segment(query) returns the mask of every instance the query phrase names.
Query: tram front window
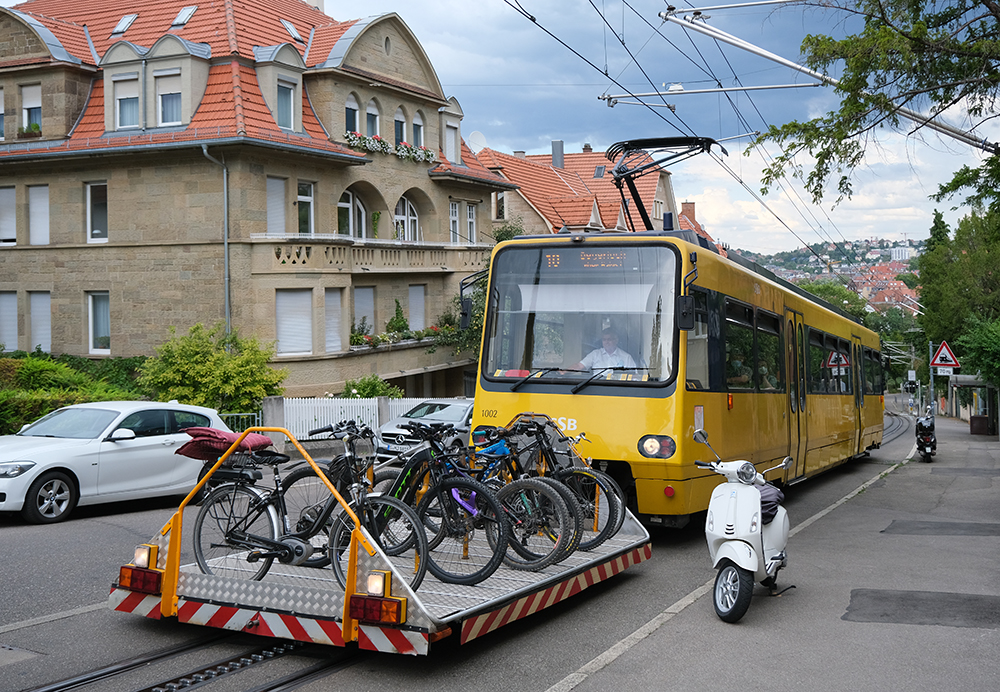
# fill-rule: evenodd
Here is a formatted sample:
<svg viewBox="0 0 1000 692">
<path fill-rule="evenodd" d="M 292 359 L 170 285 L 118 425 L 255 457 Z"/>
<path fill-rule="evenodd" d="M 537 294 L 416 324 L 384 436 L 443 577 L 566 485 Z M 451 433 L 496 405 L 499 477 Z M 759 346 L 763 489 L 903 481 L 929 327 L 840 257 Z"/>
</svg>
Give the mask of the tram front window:
<svg viewBox="0 0 1000 692">
<path fill-rule="evenodd" d="M 580 245 L 564 246 L 508 247 L 497 253 L 494 261 L 483 356 L 484 374 L 490 379 L 520 379 L 536 375 L 540 381 L 575 383 L 591 379 L 593 384 L 640 385 L 657 384 L 672 380 L 675 348 L 674 311 L 676 292 L 676 255 L 669 247 L 632 244 L 616 246 L 594 243 L 585 247 Z"/>
</svg>

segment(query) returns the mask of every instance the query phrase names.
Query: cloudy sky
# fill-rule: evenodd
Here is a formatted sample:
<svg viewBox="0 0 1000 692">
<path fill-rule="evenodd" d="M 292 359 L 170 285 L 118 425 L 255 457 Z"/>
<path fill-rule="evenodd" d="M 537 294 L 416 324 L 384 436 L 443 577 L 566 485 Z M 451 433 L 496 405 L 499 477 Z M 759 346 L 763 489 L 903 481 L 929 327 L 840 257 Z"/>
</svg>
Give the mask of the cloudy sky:
<svg viewBox="0 0 1000 692">
<path fill-rule="evenodd" d="M 456 97 L 464 109 L 463 135 L 481 132 L 488 146 L 503 152 L 549 153 L 552 140 L 563 140 L 566 152 L 578 152 L 586 142 L 599 151 L 623 139 L 694 134 L 719 139 L 736 137 L 770 125 L 817 116 L 836 107 L 835 94 L 827 87 L 684 95 L 641 99 L 662 104 L 654 109 L 622 102 L 640 100 L 628 96 L 681 84 L 685 91 L 722 87 L 806 84 L 815 81 L 808 76 L 664 21 L 658 16 L 668 5 L 660 0 L 354 0 L 325 0 L 325 13 L 340 20 L 397 12 L 415 34 L 433 63 L 447 95 Z M 800 185 L 792 183 L 760 199 L 759 173 L 767 156 L 778 154 L 776 145 L 743 156 L 746 138 L 723 143 L 730 154 L 717 160 L 703 155 L 671 167 L 677 200 L 695 202 L 698 219 L 718 241 L 767 254 L 823 240 L 839 242 L 871 237 L 919 239 L 928 237 L 934 208 L 941 209 L 952 226 L 966 212 L 950 203 L 932 203 L 927 197 L 961 165 L 978 161 L 977 152 L 931 133 L 908 136 L 904 132 L 880 134 L 881 147 L 870 147 L 865 168 L 857 172 L 854 197 L 831 209 L 832 197 L 822 206 L 812 205 Z M 801 41 L 808 33 L 843 35 L 852 28 L 843 14 L 809 7 L 775 5 L 740 9 L 706 10 L 709 25 L 797 63 Z M 602 97 L 620 97 L 612 109 Z M 707 7 L 679 2 L 678 7 Z"/>
</svg>

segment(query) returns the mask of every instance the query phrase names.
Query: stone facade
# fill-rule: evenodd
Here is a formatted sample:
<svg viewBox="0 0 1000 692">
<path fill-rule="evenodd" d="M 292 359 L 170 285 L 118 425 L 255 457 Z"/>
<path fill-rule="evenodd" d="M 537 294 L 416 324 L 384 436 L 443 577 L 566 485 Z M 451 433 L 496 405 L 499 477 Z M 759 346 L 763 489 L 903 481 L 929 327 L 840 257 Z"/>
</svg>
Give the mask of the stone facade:
<svg viewBox="0 0 1000 692">
<path fill-rule="evenodd" d="M 142 45 L 114 43 L 75 66 L 55 58 L 24 17 L 0 7 L 0 85 L 4 86 L 6 138 L 0 145 L 0 204 L 9 201 L 0 249 L 0 306 L 17 306 L 13 324 L 0 324 L 0 333 L 17 338 L 5 348 L 33 350 L 44 316 L 31 317 L 37 295 L 49 296 L 50 351 L 94 357 L 153 355 L 158 344 L 200 322 L 210 326 L 226 319 L 243 335 L 274 343 L 281 333 L 280 295 L 283 291 L 309 300 L 295 327 L 309 330 L 301 351 L 279 352 L 273 365 L 287 368 L 286 395 L 306 396 L 340 392 L 345 381 L 374 373 L 404 388 L 408 396 L 463 395 L 463 375 L 475 362 L 417 341 L 352 351 L 351 328 L 358 318 L 357 291 L 370 300 L 375 333 L 382 332 L 398 301 L 411 324 L 430 326 L 448 309 L 462 279 L 488 263 L 492 192 L 513 188 L 481 167 L 470 169 L 455 162 L 421 162 L 379 152 L 353 153 L 344 141 L 345 105 L 354 96 L 363 135 L 368 102 L 377 103 L 382 137 L 393 141 L 395 113 L 402 112 L 408 138 L 419 122 L 424 145 L 443 155 L 443 119 L 461 119 L 458 103 L 446 98 L 421 46 L 394 14 L 355 26 L 339 62 L 305 63 L 301 45 L 255 49 L 259 64 L 168 35 Z M 42 141 L 25 145 L 8 136 L 21 116 L 17 89 L 25 83 L 42 84 Z M 142 89 L 140 128 L 115 132 L 118 114 L 113 82 L 153 66 Z M 182 75 L 182 125 L 161 132 L 156 129 L 155 74 Z M 295 121 L 289 131 L 252 135 L 251 125 L 281 107 L 282 78 L 295 93 Z M 220 87 L 250 69 L 260 86 L 253 94 L 248 81 L 221 107 Z M 96 324 L 94 296 L 107 301 L 108 328 Z M 410 215 L 399 222 L 416 233 L 415 239 L 396 229 L 399 208 Z M 229 122 L 236 103 L 243 107 L 244 121 Z M 214 130 L 205 125 L 214 108 L 221 114 Z M 41 243 L 36 235 L 45 218 L 48 235 Z M 106 229 L 94 226 L 100 213 L 106 213 Z M 109 336 L 95 340 L 94 329 L 108 329 Z M 470 217 L 480 237 L 469 239 Z M 459 234 L 451 225 L 457 211 Z"/>
</svg>

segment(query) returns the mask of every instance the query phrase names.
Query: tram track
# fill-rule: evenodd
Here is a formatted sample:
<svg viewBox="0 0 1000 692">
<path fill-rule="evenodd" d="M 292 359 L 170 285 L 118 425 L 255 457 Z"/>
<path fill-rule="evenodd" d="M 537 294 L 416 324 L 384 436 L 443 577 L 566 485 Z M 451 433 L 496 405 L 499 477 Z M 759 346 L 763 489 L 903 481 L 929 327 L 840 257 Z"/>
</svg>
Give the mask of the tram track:
<svg viewBox="0 0 1000 692">
<path fill-rule="evenodd" d="M 213 648 L 234 643 L 240 635 L 236 633 L 226 633 L 201 638 L 122 661 L 39 687 L 23 690 L 23 692 L 66 692 L 73 690 L 93 689 L 112 681 L 121 689 L 132 689 L 136 692 L 176 692 L 180 690 L 205 689 L 210 684 L 251 668 L 261 666 L 289 655 L 305 656 L 310 659 L 322 658 L 323 660 L 286 674 L 277 679 L 256 685 L 251 684 L 244 688 L 248 692 L 287 692 L 353 665 L 364 658 L 364 652 L 339 650 L 330 657 L 325 649 L 319 650 L 314 645 L 288 640 L 267 640 L 265 645 L 218 657 L 217 653 L 210 663 L 185 666 L 185 672 L 178 674 L 170 673 L 154 684 L 142 683 L 138 686 L 130 688 L 124 677 L 131 672 L 200 652 L 210 652 Z"/>
</svg>

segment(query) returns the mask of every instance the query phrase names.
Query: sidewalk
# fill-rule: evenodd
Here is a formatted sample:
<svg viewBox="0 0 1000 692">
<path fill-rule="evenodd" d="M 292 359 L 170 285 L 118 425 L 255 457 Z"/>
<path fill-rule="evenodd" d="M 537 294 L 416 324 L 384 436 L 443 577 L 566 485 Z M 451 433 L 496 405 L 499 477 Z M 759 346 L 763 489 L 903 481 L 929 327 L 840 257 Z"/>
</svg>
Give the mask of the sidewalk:
<svg viewBox="0 0 1000 692">
<path fill-rule="evenodd" d="M 659 626 L 646 637 L 594 661 L 554 688 L 580 691 L 629 690 L 898 690 L 907 692 L 952 690 L 994 692 L 1000 688 L 1000 443 L 993 437 L 970 435 L 968 422 L 937 418 L 938 453 L 931 464 L 910 461 L 877 478 L 866 489 L 793 535 L 789 542 L 789 567 L 780 574 L 779 583 L 797 587 L 773 599 L 758 585 L 748 614 L 736 625 L 722 623 L 714 613 L 710 592 L 670 608 L 647 629 Z"/>
</svg>

